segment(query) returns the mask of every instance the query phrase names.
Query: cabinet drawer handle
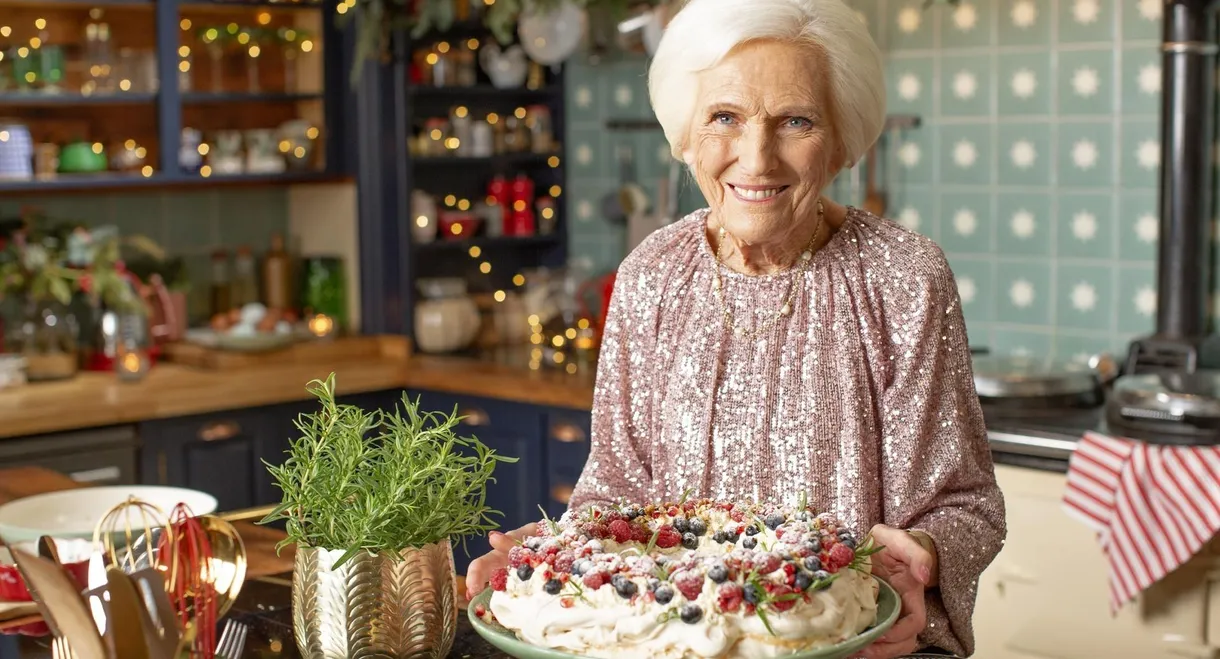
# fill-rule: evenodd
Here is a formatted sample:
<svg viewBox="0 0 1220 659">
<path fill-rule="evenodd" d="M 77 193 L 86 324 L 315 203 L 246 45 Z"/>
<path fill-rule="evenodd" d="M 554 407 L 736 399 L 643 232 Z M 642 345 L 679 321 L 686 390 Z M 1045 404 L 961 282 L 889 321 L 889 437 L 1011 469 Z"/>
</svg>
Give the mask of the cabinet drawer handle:
<svg viewBox="0 0 1220 659">
<path fill-rule="evenodd" d="M 462 419 L 462 423 L 469 426 L 485 426 L 490 424 L 489 416 L 484 411 L 477 409 L 467 409 L 465 410 L 459 410 L 458 416 Z"/>
<path fill-rule="evenodd" d="M 223 421 L 208 423 L 200 429 L 198 435 L 201 440 L 207 442 L 223 441 L 231 439 L 237 436 L 241 431 L 241 427 L 237 422 L 231 421 Z"/>
<path fill-rule="evenodd" d="M 551 436 L 554 440 L 565 443 L 581 443 L 586 441 L 586 434 L 582 428 L 575 424 L 567 423 L 561 423 L 552 426 L 551 431 Z"/>
<path fill-rule="evenodd" d="M 113 465 L 73 472 L 68 475 L 73 481 L 80 483 L 95 483 L 118 480 L 122 475 L 121 469 L 117 466 Z"/>
<path fill-rule="evenodd" d="M 573 485 L 563 484 L 559 484 L 552 487 L 550 491 L 550 496 L 554 501 L 565 504 L 569 503 L 574 490 Z"/>
</svg>

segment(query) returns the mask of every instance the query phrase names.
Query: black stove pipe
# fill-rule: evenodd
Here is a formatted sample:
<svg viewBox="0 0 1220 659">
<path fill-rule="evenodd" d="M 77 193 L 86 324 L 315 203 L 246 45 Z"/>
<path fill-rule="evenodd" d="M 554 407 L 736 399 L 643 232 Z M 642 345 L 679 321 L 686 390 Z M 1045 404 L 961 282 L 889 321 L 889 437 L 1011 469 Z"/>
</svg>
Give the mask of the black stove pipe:
<svg viewBox="0 0 1220 659">
<path fill-rule="evenodd" d="M 1204 344 L 1214 340 L 1207 336 L 1210 269 L 1214 101 L 1216 86 L 1216 13 L 1220 0 L 1165 0 L 1163 16 L 1160 199 L 1160 233 L 1158 263 L 1158 302 L 1155 335 L 1135 343 L 1129 356 L 1128 372 L 1167 371 L 1188 372 L 1220 365 L 1220 349 L 1205 349 Z"/>
</svg>

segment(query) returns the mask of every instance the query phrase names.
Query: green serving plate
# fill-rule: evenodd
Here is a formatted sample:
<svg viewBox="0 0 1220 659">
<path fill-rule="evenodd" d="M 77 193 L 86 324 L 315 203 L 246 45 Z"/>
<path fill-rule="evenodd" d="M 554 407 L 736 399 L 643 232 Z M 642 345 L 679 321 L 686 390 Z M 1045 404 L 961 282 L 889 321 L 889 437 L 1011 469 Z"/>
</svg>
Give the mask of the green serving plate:
<svg viewBox="0 0 1220 659">
<path fill-rule="evenodd" d="M 860 634 L 834 645 L 805 651 L 782 655 L 782 659 L 846 659 L 869 645 L 886 633 L 895 622 L 900 612 L 900 599 L 892 587 L 883 580 L 877 579 L 880 585 L 876 623 Z M 476 615 L 475 610 L 478 605 L 488 607 L 492 591 L 488 588 L 473 598 L 467 608 L 468 617 L 478 634 L 498 649 L 518 659 L 568 659 L 585 656 L 554 649 L 536 646 L 521 640 L 510 630 L 496 623 L 489 623 Z"/>
</svg>

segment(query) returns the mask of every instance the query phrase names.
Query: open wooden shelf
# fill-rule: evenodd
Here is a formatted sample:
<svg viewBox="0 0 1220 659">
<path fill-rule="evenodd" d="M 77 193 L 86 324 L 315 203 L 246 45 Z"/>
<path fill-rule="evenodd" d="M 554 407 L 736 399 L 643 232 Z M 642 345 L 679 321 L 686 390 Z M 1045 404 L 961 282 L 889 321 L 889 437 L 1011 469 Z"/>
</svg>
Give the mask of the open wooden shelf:
<svg viewBox="0 0 1220 659">
<path fill-rule="evenodd" d="M 276 185 L 335 182 L 348 181 L 348 177 L 322 172 L 288 172 L 276 174 L 251 174 L 202 176 L 183 174 L 155 174 L 147 177 L 137 173 L 106 172 L 93 174 L 64 174 L 45 179 L 10 180 L 0 179 L 0 195 L 50 193 L 81 191 L 100 191 L 188 187 L 202 187 L 256 185 Z"/>
<path fill-rule="evenodd" d="M 227 103 L 245 103 L 298 102 L 323 99 L 322 93 L 296 93 L 276 92 L 254 93 L 232 92 L 186 92 L 181 95 L 182 102 L 190 104 Z"/>
<path fill-rule="evenodd" d="M 472 239 L 458 240 L 448 240 L 439 238 L 429 243 L 413 243 L 414 248 L 419 251 L 464 251 L 476 246 L 482 249 L 487 249 L 521 247 L 546 247 L 555 245 L 564 238 L 556 234 L 522 237 L 477 237 Z"/>
<path fill-rule="evenodd" d="M 157 95 L 152 93 L 123 93 L 84 95 L 77 93 L 64 93 L 54 94 L 27 92 L 0 92 L 0 106 L 45 107 L 93 106 L 100 105 L 127 105 L 152 103 L 157 99 Z"/>
<path fill-rule="evenodd" d="M 558 153 L 508 153 L 484 157 L 462 156 L 414 156 L 411 160 L 416 166 L 423 165 L 429 166 L 440 165 L 463 165 L 467 166 L 478 165 L 503 166 L 539 166 L 547 164 L 548 160 L 553 157 L 563 157 Z"/>
</svg>

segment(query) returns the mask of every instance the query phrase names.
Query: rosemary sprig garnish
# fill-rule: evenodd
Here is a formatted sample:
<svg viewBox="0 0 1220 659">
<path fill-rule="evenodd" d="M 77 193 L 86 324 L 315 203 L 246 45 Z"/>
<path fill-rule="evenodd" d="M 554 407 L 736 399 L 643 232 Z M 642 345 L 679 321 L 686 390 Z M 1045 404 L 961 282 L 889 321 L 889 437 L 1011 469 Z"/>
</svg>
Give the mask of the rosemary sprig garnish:
<svg viewBox="0 0 1220 659">
<path fill-rule="evenodd" d="M 689 497 L 693 492 L 693 488 L 688 487 L 683 493 L 677 504 L 678 508 L 679 507 L 683 506 Z"/>
<path fill-rule="evenodd" d="M 583 587 L 577 579 L 569 579 L 566 583 L 574 589 L 573 595 L 579 599 L 591 605 L 593 603 L 585 597 Z"/>
<path fill-rule="evenodd" d="M 543 518 L 551 532 L 552 536 L 556 537 L 562 534 L 559 525 L 549 517 L 544 508 L 539 503 L 538 507 L 542 514 Z"/>
<path fill-rule="evenodd" d="M 653 532 L 646 546 L 645 555 L 650 555 L 655 547 L 661 528 L 660 524 L 658 526 Z"/>
<path fill-rule="evenodd" d="M 680 618 L 680 611 L 676 608 L 670 608 L 657 615 L 657 622 L 660 624 L 664 624 L 671 620 Z"/>
<path fill-rule="evenodd" d="M 866 570 L 864 564 L 866 559 L 884 550 L 886 546 L 877 544 L 872 536 L 868 535 L 864 540 L 855 550 L 855 557 L 848 567 L 867 574 L 872 570 Z"/>
</svg>

